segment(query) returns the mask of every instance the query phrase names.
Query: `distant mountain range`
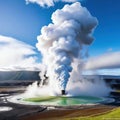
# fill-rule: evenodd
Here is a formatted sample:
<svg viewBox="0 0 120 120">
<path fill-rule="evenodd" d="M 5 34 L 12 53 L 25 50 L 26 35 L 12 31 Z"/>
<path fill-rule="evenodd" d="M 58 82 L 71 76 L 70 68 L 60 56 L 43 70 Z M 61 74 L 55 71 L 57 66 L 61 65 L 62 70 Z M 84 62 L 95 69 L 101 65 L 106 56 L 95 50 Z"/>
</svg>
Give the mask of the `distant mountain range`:
<svg viewBox="0 0 120 120">
<path fill-rule="evenodd" d="M 39 71 L 0 71 L 0 81 L 5 80 L 40 80 L 39 73 Z"/>
<path fill-rule="evenodd" d="M 7 80 L 12 80 L 10 81 L 15 80 L 34 80 L 32 81 L 36 80 L 38 81 L 39 79 L 40 81 L 39 72 L 41 71 L 0 71 L 0 81 Z M 120 76 L 108 75 L 82 75 L 86 78 L 87 78 L 91 79 L 97 77 L 102 77 L 104 79 L 109 79 L 107 78 L 114 79 L 120 79 Z"/>
</svg>

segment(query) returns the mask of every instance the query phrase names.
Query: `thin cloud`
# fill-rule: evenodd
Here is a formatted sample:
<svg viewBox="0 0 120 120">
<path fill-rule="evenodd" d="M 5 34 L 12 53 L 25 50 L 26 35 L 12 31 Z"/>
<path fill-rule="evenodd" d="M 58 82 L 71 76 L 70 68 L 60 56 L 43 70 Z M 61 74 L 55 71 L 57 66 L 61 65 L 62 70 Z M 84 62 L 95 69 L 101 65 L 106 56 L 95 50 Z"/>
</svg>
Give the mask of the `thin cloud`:
<svg viewBox="0 0 120 120">
<path fill-rule="evenodd" d="M 27 5 L 29 3 L 35 3 L 41 6 L 42 7 L 47 7 L 45 6 L 49 7 L 54 6 L 56 2 L 66 2 L 71 3 L 76 2 L 81 0 L 26 0 Z"/>
<path fill-rule="evenodd" d="M 110 52 L 112 53 L 107 53 L 103 55 L 96 57 L 95 57 L 88 59 L 88 60 L 85 64 L 85 69 L 107 69 L 120 68 L 120 52 Z"/>
<path fill-rule="evenodd" d="M 34 47 L 29 45 L 25 43 L 15 39 L 11 37 L 8 37 L 0 35 L 0 70 L 22 70 L 20 69 L 29 70 L 27 69 L 31 70 L 40 69 L 35 66 L 37 66 L 36 59 L 37 61 L 36 52 L 34 50 L 35 48 Z"/>
</svg>

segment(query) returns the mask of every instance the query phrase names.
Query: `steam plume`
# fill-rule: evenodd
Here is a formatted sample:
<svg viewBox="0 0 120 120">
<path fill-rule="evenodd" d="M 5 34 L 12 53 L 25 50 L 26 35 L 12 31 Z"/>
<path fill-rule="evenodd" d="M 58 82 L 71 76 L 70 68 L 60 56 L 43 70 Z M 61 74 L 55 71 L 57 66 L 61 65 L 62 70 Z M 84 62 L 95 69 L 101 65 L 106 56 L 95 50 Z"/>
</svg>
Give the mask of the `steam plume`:
<svg viewBox="0 0 120 120">
<path fill-rule="evenodd" d="M 65 5 L 61 10 L 59 9 L 55 11 L 52 15 L 52 23 L 51 23 L 47 26 L 42 27 L 41 33 L 42 34 L 37 37 L 38 41 L 37 45 L 36 45 L 40 52 L 41 51 L 43 55 L 43 62 L 47 67 L 47 74 L 49 77 L 50 81 L 50 85 L 54 87 L 55 86 L 60 87 L 58 88 L 62 90 L 66 89 L 66 86 L 70 76 L 70 72 L 73 70 L 72 65 L 71 65 L 75 58 L 77 58 L 76 59 L 81 57 L 81 51 L 84 45 L 90 45 L 92 42 L 94 38 L 93 39 L 92 34 L 97 24 L 98 23 L 96 18 L 92 16 L 86 8 L 81 6 L 82 5 L 78 2 L 77 2 L 70 5 Z"/>
</svg>

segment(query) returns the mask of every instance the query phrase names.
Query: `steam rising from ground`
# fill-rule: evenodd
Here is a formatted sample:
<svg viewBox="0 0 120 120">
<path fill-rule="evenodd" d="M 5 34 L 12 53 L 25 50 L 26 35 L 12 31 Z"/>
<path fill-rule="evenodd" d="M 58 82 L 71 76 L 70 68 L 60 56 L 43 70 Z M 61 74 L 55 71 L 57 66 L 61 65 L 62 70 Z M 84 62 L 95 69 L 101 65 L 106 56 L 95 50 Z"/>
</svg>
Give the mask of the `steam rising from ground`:
<svg viewBox="0 0 120 120">
<path fill-rule="evenodd" d="M 43 56 L 43 62 L 47 67 L 47 75 L 49 76 L 50 86 L 52 86 L 52 88 L 54 88 L 58 87 L 59 90 L 65 90 L 66 88 L 67 83 L 70 77 L 70 73 L 72 70 L 74 71 L 73 65 L 71 64 L 75 62 L 74 59 L 82 59 L 82 50 L 85 45 L 87 46 L 91 44 L 93 40 L 92 34 L 97 24 L 98 23 L 96 18 L 92 16 L 86 8 L 81 6 L 82 5 L 78 2 L 77 2 L 70 5 L 65 5 L 62 10 L 57 10 L 52 14 L 52 18 L 51 18 L 53 23 L 51 23 L 47 26 L 42 27 L 41 34 L 37 39 L 38 39 L 37 48 L 39 49 Z"/>
<path fill-rule="evenodd" d="M 67 86 L 66 91 L 67 95 L 65 96 L 78 96 L 82 95 L 87 96 L 108 96 L 111 89 L 110 87 L 107 87 L 105 82 L 97 76 L 93 76 L 93 78 L 92 79 L 88 78 L 89 79 L 84 78 L 80 78 L 80 80 L 73 81 L 69 81 L 68 85 Z M 33 84 L 29 86 L 24 94 L 25 99 L 26 98 L 29 98 L 39 96 L 54 96 L 61 95 L 60 91 L 58 90 L 60 89 L 54 89 L 49 86 L 50 85 L 42 86 L 42 87 L 37 85 L 37 82 L 34 82 Z"/>
<path fill-rule="evenodd" d="M 49 81 L 48 85 L 44 86 L 41 86 L 41 83 L 38 87 L 37 81 L 28 87 L 25 93 L 25 97 L 33 97 L 41 95 L 61 95 L 61 90 L 66 90 L 67 95 L 73 96 L 84 95 L 101 96 L 105 96 L 109 94 L 110 88 L 106 86 L 105 82 L 98 77 L 89 78 L 85 78 L 81 76 L 83 68 L 84 68 L 84 62 L 83 58 L 88 56 L 88 52 L 87 47 L 92 43 L 94 38 L 93 39 L 92 34 L 97 24 L 98 23 L 96 18 L 92 16 L 86 8 L 81 6 L 82 5 L 78 2 L 77 2 L 70 5 L 65 5 L 61 10 L 59 9 L 55 11 L 52 15 L 52 23 L 51 23 L 47 26 L 42 27 L 41 33 L 42 34 L 38 36 L 38 42 L 36 46 L 43 56 L 43 64 L 46 66 L 40 74 L 41 80 L 42 78 L 42 83 L 45 78 L 44 74 L 46 70 L 47 71 L 46 75 L 49 77 L 48 81 Z"/>
</svg>

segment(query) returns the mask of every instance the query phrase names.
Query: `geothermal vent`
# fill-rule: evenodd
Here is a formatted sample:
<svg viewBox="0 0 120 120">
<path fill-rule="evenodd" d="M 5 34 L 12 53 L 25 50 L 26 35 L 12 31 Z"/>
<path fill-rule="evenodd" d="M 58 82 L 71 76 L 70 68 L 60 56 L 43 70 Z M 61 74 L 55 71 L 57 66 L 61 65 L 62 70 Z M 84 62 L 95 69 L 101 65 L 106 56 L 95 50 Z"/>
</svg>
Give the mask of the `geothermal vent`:
<svg viewBox="0 0 120 120">
<path fill-rule="evenodd" d="M 61 94 L 63 95 L 67 94 L 65 92 L 65 90 L 61 90 Z"/>
</svg>

